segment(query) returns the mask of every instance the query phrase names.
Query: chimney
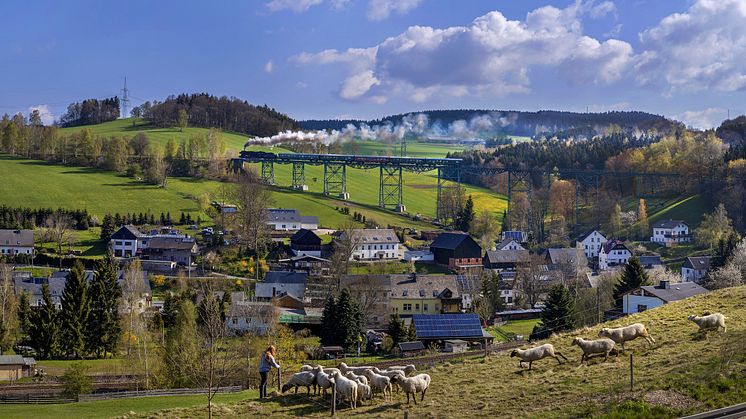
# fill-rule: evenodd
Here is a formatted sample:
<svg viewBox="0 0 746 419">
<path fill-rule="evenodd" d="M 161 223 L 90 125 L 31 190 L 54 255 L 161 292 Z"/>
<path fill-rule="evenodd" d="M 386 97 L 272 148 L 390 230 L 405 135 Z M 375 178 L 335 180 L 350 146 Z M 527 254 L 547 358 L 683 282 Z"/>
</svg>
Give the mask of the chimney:
<svg viewBox="0 0 746 419">
<path fill-rule="evenodd" d="M 669 280 L 660 280 L 659 288 L 664 289 L 668 289 L 669 287 Z"/>
</svg>

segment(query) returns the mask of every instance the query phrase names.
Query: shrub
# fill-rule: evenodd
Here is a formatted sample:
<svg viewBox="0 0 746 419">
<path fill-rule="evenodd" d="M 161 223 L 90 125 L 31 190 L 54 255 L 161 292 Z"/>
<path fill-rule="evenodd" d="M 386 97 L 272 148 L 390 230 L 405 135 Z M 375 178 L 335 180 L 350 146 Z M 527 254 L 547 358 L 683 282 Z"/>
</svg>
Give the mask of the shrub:
<svg viewBox="0 0 746 419">
<path fill-rule="evenodd" d="M 89 367 L 80 362 L 76 362 L 67 368 L 61 379 L 63 386 L 63 395 L 70 397 L 75 397 L 80 394 L 87 394 L 91 392 L 92 388 L 92 379 L 85 373 L 88 371 Z"/>
</svg>

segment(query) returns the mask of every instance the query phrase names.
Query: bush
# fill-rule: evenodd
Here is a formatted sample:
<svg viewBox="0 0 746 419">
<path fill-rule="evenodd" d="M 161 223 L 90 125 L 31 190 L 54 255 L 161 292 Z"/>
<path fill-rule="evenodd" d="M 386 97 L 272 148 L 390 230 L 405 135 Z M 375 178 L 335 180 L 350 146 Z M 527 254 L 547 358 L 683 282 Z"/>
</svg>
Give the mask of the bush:
<svg viewBox="0 0 746 419">
<path fill-rule="evenodd" d="M 68 367 L 61 378 L 63 385 L 63 395 L 70 397 L 75 397 L 80 394 L 87 394 L 91 392 L 92 388 L 92 380 L 86 373 L 89 368 L 81 362 L 77 362 Z"/>
</svg>

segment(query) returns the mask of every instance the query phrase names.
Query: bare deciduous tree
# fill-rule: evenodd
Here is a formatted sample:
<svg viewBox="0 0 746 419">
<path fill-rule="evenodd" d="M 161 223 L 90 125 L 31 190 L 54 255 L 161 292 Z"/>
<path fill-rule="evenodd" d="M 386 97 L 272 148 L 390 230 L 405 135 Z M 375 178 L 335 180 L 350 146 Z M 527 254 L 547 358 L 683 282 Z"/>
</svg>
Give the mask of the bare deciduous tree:
<svg viewBox="0 0 746 419">
<path fill-rule="evenodd" d="M 267 209 L 272 203 L 271 192 L 261 183 L 261 178 L 255 170 L 249 170 L 240 176 L 239 180 L 232 192 L 232 200 L 238 209 L 232 220 L 234 224 L 234 229 L 240 243 L 248 247 L 256 253 L 255 280 L 259 279 L 261 253 L 266 249 L 270 231 L 267 221 Z"/>
<path fill-rule="evenodd" d="M 141 300 L 145 291 L 144 276 L 139 259 L 134 259 L 125 267 L 123 279 L 122 288 L 121 312 L 127 313 L 128 324 L 125 327 L 127 333 L 126 352 L 129 357 L 131 354 L 131 344 L 133 338 L 139 339 L 138 333 L 143 332 L 145 328 L 141 316 Z"/>
<path fill-rule="evenodd" d="M 14 344 L 18 334 L 19 323 L 17 312 L 18 302 L 14 292 L 13 279 L 13 271 L 12 266 L 0 263 L 0 355 L 2 355 L 6 349 L 10 347 Z"/>
<path fill-rule="evenodd" d="M 72 231 L 73 221 L 69 215 L 58 212 L 55 212 L 46 219 L 42 234 L 44 242 L 51 242 L 55 243 L 59 260 L 59 268 L 62 269 L 62 251 L 63 247 L 70 244 L 74 240 L 74 235 Z"/>
</svg>

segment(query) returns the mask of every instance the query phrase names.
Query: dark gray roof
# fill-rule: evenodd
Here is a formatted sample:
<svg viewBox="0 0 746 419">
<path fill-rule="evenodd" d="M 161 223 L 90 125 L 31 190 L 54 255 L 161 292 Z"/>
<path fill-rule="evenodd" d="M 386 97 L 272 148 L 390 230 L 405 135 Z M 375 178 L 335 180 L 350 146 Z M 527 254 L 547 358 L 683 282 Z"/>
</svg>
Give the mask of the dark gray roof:
<svg viewBox="0 0 746 419">
<path fill-rule="evenodd" d="M 619 240 L 610 240 L 606 242 L 602 244 L 602 246 L 604 253 L 608 254 L 613 250 L 626 250 L 630 252 L 631 253 L 630 249 L 623 242 Z"/>
<path fill-rule="evenodd" d="M 598 227 L 586 231 L 578 237 L 578 241 L 583 241 L 595 232 L 597 232 L 603 237 L 605 237 Z"/>
<path fill-rule="evenodd" d="M 301 216 L 301 223 L 310 224 L 318 224 L 318 217 L 316 216 Z"/>
<path fill-rule="evenodd" d="M 26 361 L 25 361 L 23 356 L 19 355 L 0 355 L 0 365 L 26 365 Z"/>
<path fill-rule="evenodd" d="M 295 209 L 271 208 L 267 209 L 268 220 L 270 221 L 300 222 L 302 218 L 299 211 Z"/>
<path fill-rule="evenodd" d="M 640 264 L 644 267 L 651 267 L 658 266 L 662 265 L 662 263 L 660 255 L 652 255 L 648 256 L 640 256 L 639 258 Z"/>
<path fill-rule="evenodd" d="M 195 240 L 191 238 L 173 237 L 155 237 L 149 240 L 147 249 L 157 249 L 180 250 L 192 250 L 196 244 Z"/>
<path fill-rule="evenodd" d="M 431 249 L 432 248 L 456 249 L 462 242 L 470 237 L 468 234 L 460 232 L 443 232 L 435 239 L 431 245 Z"/>
<path fill-rule="evenodd" d="M 398 343 L 398 348 L 399 346 L 400 351 L 404 352 L 411 351 L 423 350 L 425 349 L 424 344 L 420 341 L 414 341 L 410 342 L 402 342 Z"/>
<path fill-rule="evenodd" d="M 668 284 L 665 288 L 659 285 L 657 286 L 647 286 L 641 287 L 645 292 L 659 298 L 665 302 L 677 301 L 683 299 L 708 292 L 705 288 L 698 284 L 693 282 L 685 282 L 681 283 Z"/>
<path fill-rule="evenodd" d="M 680 224 L 683 224 L 689 226 L 682 220 L 675 220 L 669 219 L 667 220 L 661 220 L 657 221 L 653 224 L 653 228 L 658 228 L 671 229 L 676 227 Z"/>
<path fill-rule="evenodd" d="M 125 225 L 112 234 L 111 239 L 134 239 L 144 236 L 135 226 L 131 225 Z"/>
<path fill-rule="evenodd" d="M 549 257 L 552 264 L 569 263 L 576 263 L 578 258 L 582 258 L 581 263 L 583 262 L 587 263 L 587 259 L 583 251 L 575 248 L 549 248 L 548 251 Z"/>
<path fill-rule="evenodd" d="M 683 265 L 685 267 L 690 269 L 701 270 L 709 270 L 712 258 L 709 256 L 702 256 L 700 257 L 687 257 Z"/>
<path fill-rule="evenodd" d="M 291 245 L 295 243 L 308 244 L 321 244 L 321 239 L 313 231 L 306 229 L 301 229 L 291 236 Z"/>
<path fill-rule="evenodd" d="M 501 249 L 508 245 L 509 243 L 515 241 L 519 246 L 520 244 L 519 242 L 512 238 L 506 238 L 496 244 L 496 249 L 500 250 Z"/>
<path fill-rule="evenodd" d="M 276 271 L 271 271 L 266 274 L 263 282 L 268 283 L 283 283 L 288 284 L 293 283 L 298 284 L 302 283 L 306 283 L 307 278 L 308 274 L 304 272 Z"/>
<path fill-rule="evenodd" d="M 9 246 L 30 247 L 34 247 L 34 235 L 33 230 L 20 230 L 4 229 L 0 231 L 0 246 Z"/>
<path fill-rule="evenodd" d="M 523 261 L 525 262 L 529 260 L 529 254 L 528 250 L 507 250 L 501 251 L 487 251 L 486 256 L 490 263 L 515 263 Z"/>
</svg>

